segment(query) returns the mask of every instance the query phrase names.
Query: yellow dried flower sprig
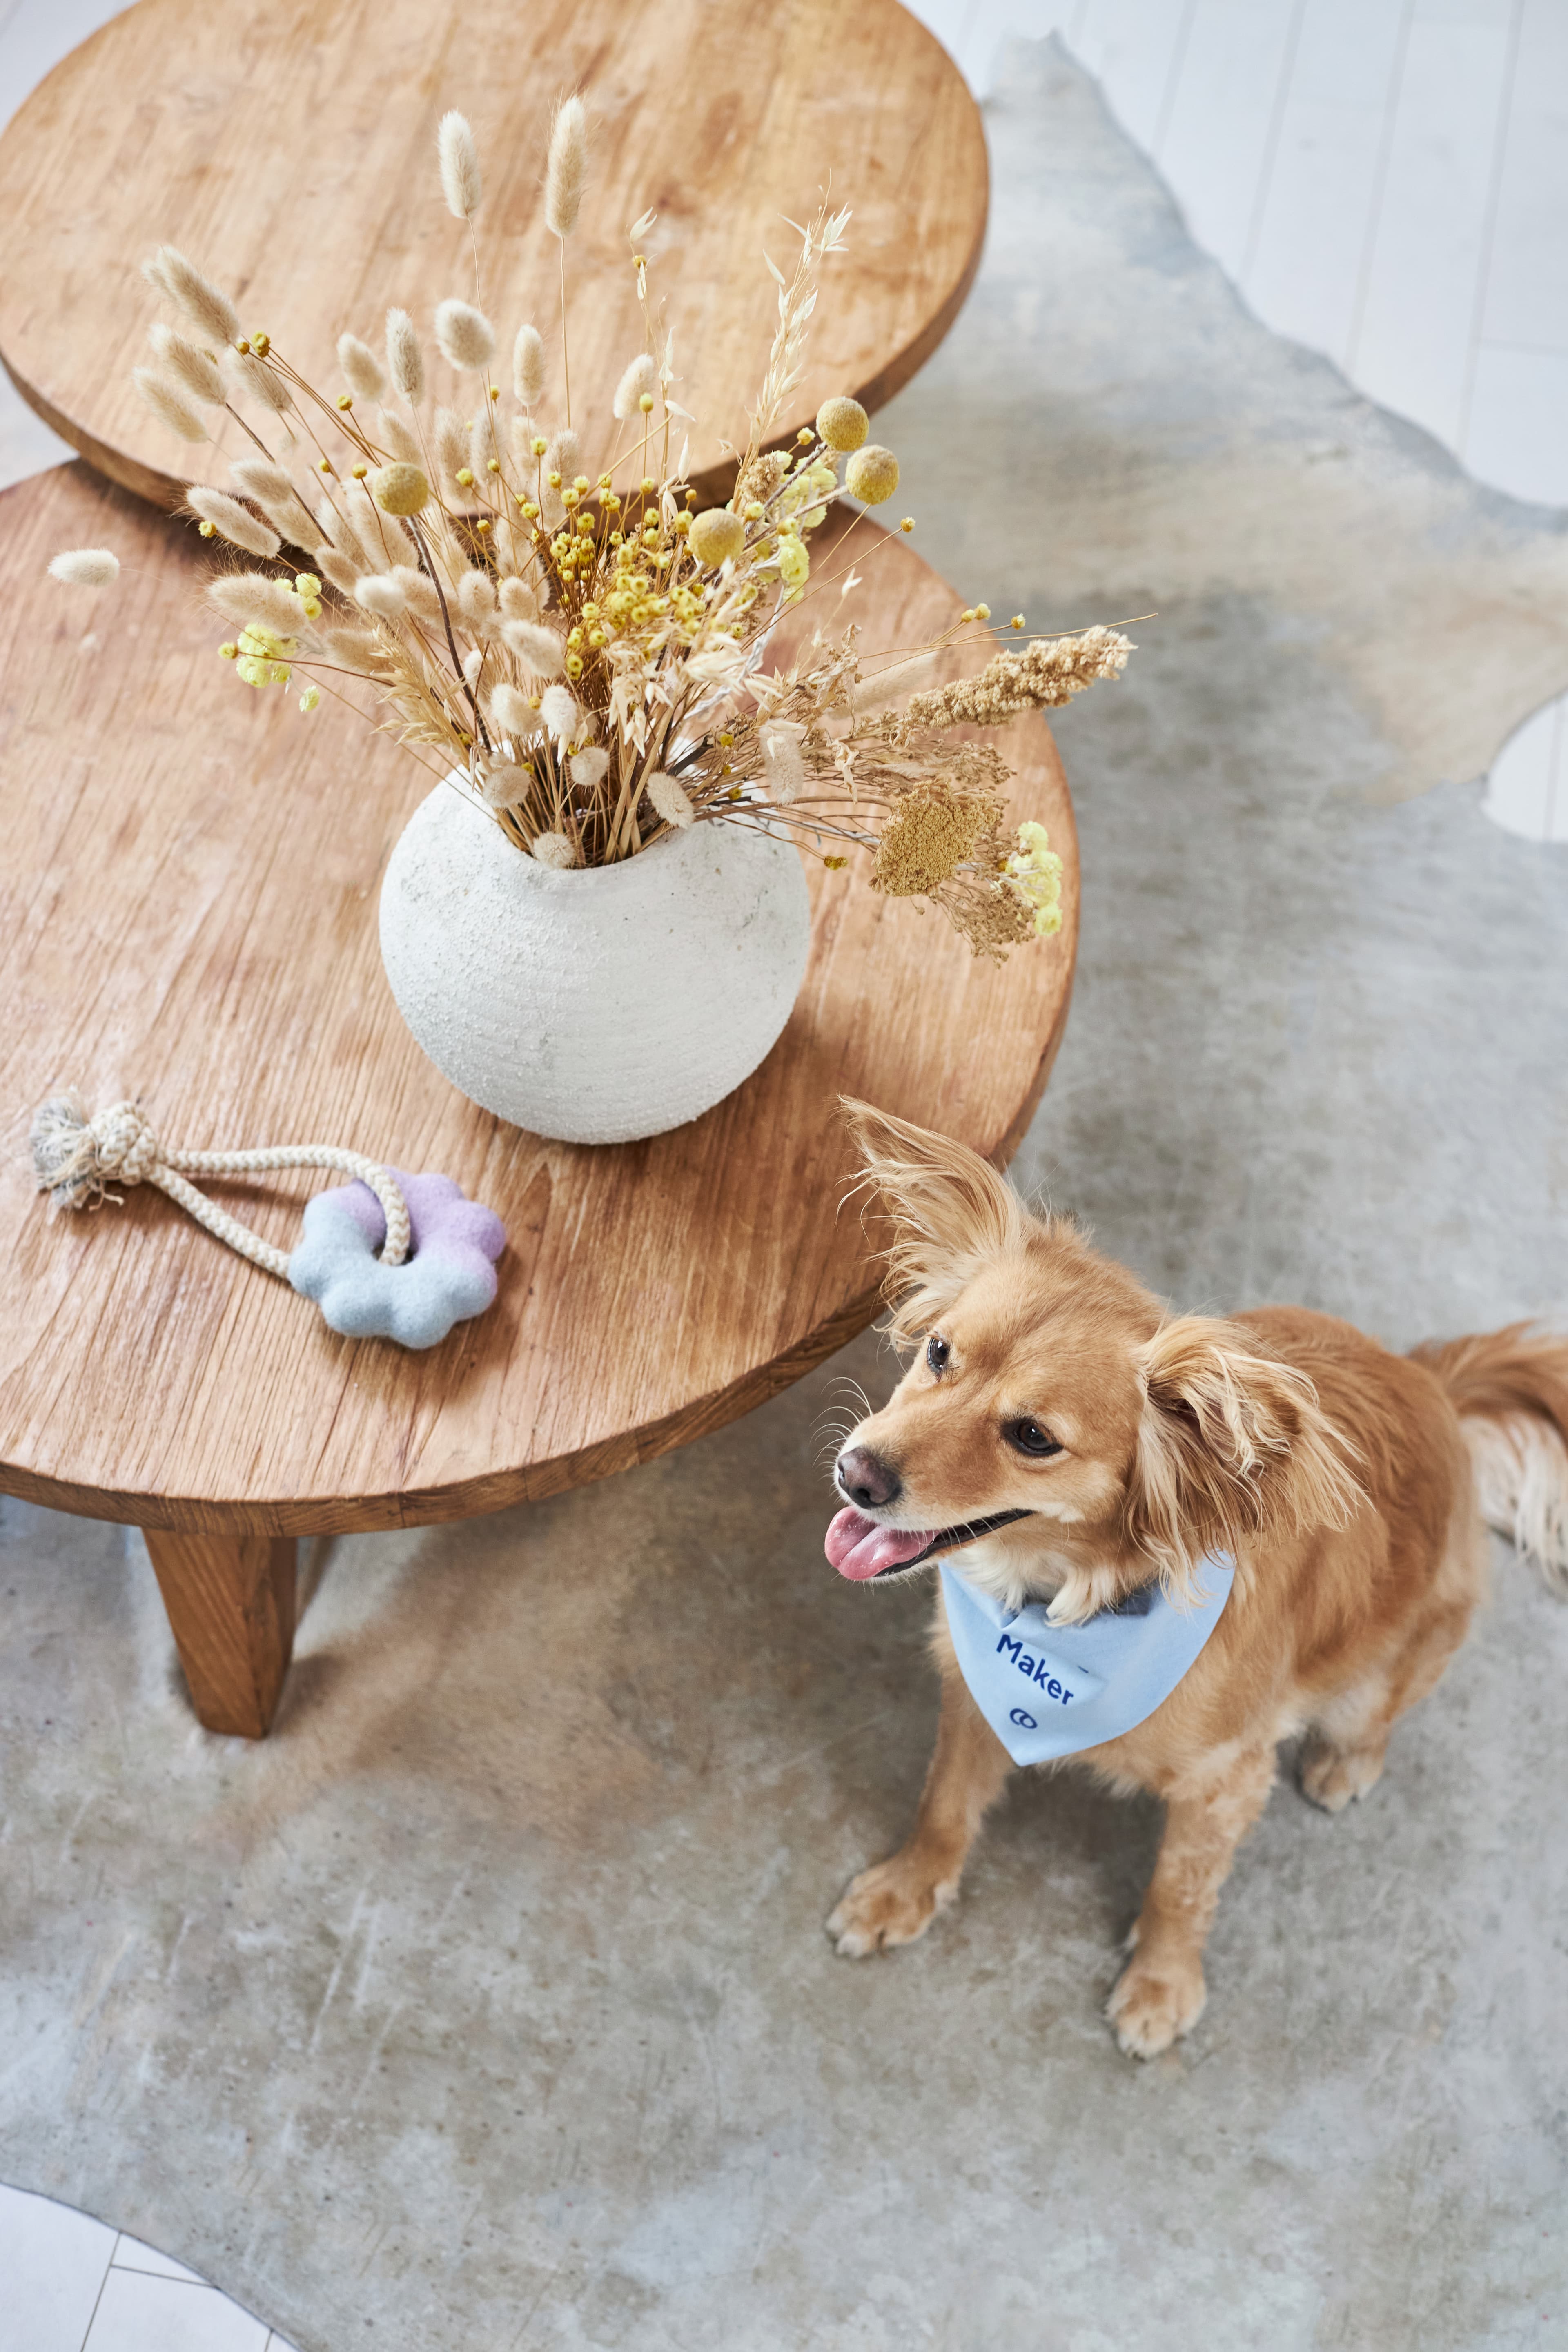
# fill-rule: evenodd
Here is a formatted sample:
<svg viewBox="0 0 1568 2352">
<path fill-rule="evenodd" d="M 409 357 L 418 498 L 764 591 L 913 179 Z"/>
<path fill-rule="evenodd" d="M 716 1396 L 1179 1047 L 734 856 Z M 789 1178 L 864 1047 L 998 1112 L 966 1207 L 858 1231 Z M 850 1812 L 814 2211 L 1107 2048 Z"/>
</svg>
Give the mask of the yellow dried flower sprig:
<svg viewBox="0 0 1568 2352">
<path fill-rule="evenodd" d="M 1024 650 L 1002 650 L 979 675 L 911 698 L 906 715 L 909 726 L 944 728 L 962 723 L 994 727 L 1024 709 L 1060 707 L 1100 679 L 1119 677 L 1133 647 L 1125 635 L 1099 625 L 1074 635 L 1037 641 Z M 983 606 L 978 615 L 989 617 Z"/>
</svg>

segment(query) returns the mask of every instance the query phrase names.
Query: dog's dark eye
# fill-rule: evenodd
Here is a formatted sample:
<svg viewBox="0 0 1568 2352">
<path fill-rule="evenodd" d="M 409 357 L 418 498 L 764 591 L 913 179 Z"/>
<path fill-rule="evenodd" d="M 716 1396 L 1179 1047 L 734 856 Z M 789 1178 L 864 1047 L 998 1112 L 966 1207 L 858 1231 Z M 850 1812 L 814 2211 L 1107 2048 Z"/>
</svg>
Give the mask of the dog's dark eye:
<svg viewBox="0 0 1568 2352">
<path fill-rule="evenodd" d="M 932 1371 L 940 1374 L 948 1365 L 951 1352 L 949 1344 L 944 1339 L 933 1334 L 928 1339 L 926 1349 L 927 1362 Z"/>
<path fill-rule="evenodd" d="M 1025 1418 L 1007 1424 L 1005 1433 L 1007 1442 L 1017 1451 L 1035 1457 L 1049 1457 L 1063 1450 L 1059 1442 L 1032 1419 Z"/>
</svg>

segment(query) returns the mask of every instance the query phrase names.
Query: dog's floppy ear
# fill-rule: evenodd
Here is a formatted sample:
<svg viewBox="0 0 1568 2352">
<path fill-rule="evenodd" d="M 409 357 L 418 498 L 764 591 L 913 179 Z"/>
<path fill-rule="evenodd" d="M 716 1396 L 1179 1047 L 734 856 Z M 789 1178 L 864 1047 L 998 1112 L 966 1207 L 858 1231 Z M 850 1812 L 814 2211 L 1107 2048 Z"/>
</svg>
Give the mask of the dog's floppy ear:
<svg viewBox="0 0 1568 2352">
<path fill-rule="evenodd" d="M 1024 1251 L 1030 1220 L 1011 1186 L 977 1153 L 953 1139 L 917 1127 L 863 1102 L 843 1098 L 844 1114 L 862 1156 L 861 1181 L 878 1186 L 895 1227 L 894 1239 L 886 1251 L 888 1295 L 899 1302 L 891 1334 L 900 1345 L 913 1340 L 986 1263 Z"/>
<path fill-rule="evenodd" d="M 1316 1526 L 1345 1526 L 1363 1496 L 1350 1465 L 1352 1449 L 1329 1423 L 1310 1379 L 1262 1349 L 1258 1338 L 1244 1327 L 1212 1318 L 1191 1316 L 1171 1318 L 1137 1353 L 1145 1396 L 1126 1509 L 1125 1535 L 1159 1570 L 1163 1582 L 1184 1599 L 1194 1593 L 1194 1566 L 1207 1553 L 1221 1549 L 1236 1556 L 1242 1544 L 1282 1525 L 1299 1532 Z"/>
</svg>

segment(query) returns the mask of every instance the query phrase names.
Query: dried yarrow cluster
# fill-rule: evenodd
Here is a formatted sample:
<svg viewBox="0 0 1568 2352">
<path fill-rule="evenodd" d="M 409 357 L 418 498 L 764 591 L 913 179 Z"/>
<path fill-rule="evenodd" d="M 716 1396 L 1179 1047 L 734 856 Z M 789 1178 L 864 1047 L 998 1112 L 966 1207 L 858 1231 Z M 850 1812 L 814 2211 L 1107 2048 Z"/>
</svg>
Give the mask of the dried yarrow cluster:
<svg viewBox="0 0 1568 2352">
<path fill-rule="evenodd" d="M 580 99 L 557 107 L 546 165 L 545 220 L 562 247 L 561 320 L 518 326 L 503 368 L 495 327 L 479 304 L 455 296 L 437 305 L 428 339 L 405 310 L 389 310 L 380 350 L 345 331 L 336 348 L 343 390 L 321 392 L 184 256 L 165 246 L 144 267 L 181 323 L 151 330 L 155 366 L 134 371 L 142 396 L 171 431 L 197 443 L 226 415 L 247 440 L 226 491 L 194 485 L 186 498 L 202 532 L 255 561 L 213 579 L 208 594 L 234 632 L 219 649 L 249 688 L 298 689 L 301 711 L 368 687 L 409 748 L 446 776 L 455 768 L 519 850 L 557 868 L 612 864 L 691 824 L 721 821 L 792 833 L 837 868 L 865 847 L 876 889 L 935 901 L 982 953 L 1059 929 L 1060 862 L 1038 825 L 1006 828 L 1007 764 L 993 747 L 953 738 L 958 723 L 994 726 L 1121 673 L 1129 641 L 1105 629 L 1007 649 L 971 680 L 919 692 L 936 652 L 990 622 L 979 604 L 935 645 L 889 663 L 860 652 L 855 629 L 816 630 L 786 671 L 763 667 L 777 617 L 842 577 L 813 581 L 811 540 L 841 488 L 864 505 L 882 505 L 899 487 L 897 457 L 869 442 L 867 412 L 847 394 L 830 399 L 789 448 L 766 446 L 801 372 L 821 264 L 842 248 L 848 214 L 818 206 L 789 277 L 776 268 L 778 324 L 730 500 L 701 511 L 674 437 L 689 415 L 673 397 L 673 345 L 649 302 L 647 214 L 628 232 L 645 332 L 607 403 L 616 430 L 608 463 L 590 478 L 573 419 L 565 258 L 587 184 L 586 122 Z M 439 178 L 449 211 L 468 228 L 477 291 L 483 172 L 469 123 L 450 112 L 438 129 Z M 107 580 L 112 557 L 77 550 L 50 567 L 62 580 Z"/>
</svg>

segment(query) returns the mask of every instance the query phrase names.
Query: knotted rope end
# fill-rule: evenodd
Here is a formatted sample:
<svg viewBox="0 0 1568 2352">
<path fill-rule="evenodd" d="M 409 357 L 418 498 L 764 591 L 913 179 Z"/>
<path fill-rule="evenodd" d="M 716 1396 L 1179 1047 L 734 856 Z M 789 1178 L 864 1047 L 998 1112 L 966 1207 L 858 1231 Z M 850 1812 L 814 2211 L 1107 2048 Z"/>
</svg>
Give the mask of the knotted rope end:
<svg viewBox="0 0 1568 2352">
<path fill-rule="evenodd" d="M 47 1192 L 55 1209 L 97 1208 L 105 1198 L 118 1204 L 123 1197 L 109 1189 L 113 1179 L 132 1185 L 141 1181 L 159 1158 L 158 1142 L 142 1113 L 130 1101 L 113 1105 L 89 1118 L 80 1093 L 73 1088 L 45 1100 L 35 1112 L 30 1129 L 30 1144 L 37 1190 Z"/>
</svg>

